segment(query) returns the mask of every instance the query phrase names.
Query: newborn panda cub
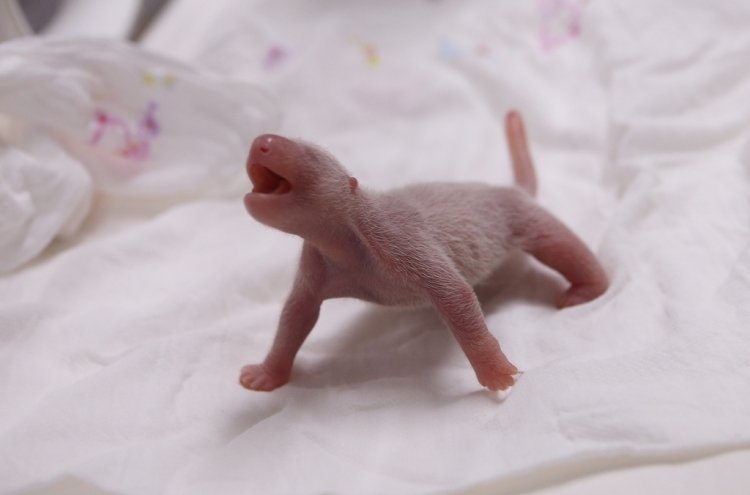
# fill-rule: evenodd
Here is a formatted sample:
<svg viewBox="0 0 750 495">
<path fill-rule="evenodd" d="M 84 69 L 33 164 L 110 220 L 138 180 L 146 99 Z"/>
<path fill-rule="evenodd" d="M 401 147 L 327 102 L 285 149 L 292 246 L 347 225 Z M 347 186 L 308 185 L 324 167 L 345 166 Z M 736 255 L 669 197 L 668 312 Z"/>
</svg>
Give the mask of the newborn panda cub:
<svg viewBox="0 0 750 495">
<path fill-rule="evenodd" d="M 494 391 L 512 386 L 517 369 L 504 355 L 496 338 L 489 331 L 472 287 L 493 272 L 513 250 L 523 250 L 563 275 L 571 285 L 557 300 L 558 308 L 581 304 L 600 296 L 609 284 L 599 261 L 577 236 L 535 202 L 536 179 L 519 113 L 509 112 L 505 123 L 515 181 L 515 187 L 497 187 L 476 183 L 434 183 L 413 185 L 381 194 L 361 188 L 334 157 L 315 146 L 274 135 L 262 135 L 253 141 L 246 167 L 254 189 L 243 198 L 249 214 L 259 222 L 305 239 L 294 285 L 283 308 L 274 342 L 264 361 L 241 369 L 240 383 L 249 390 L 269 391 L 288 383 L 295 356 L 318 319 L 321 302 L 331 298 L 352 297 L 384 305 L 399 306 L 433 305 L 446 323 L 473 367 L 480 384 Z"/>
</svg>

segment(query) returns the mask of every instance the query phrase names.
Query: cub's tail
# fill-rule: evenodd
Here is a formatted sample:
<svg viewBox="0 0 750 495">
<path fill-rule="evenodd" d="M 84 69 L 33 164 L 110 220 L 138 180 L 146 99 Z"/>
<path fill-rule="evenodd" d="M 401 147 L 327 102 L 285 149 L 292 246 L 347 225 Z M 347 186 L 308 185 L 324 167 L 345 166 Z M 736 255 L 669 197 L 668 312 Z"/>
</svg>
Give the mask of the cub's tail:
<svg viewBox="0 0 750 495">
<path fill-rule="evenodd" d="M 506 134 L 511 157 L 514 177 L 516 185 L 528 192 L 531 196 L 535 196 L 537 187 L 536 175 L 529 151 L 523 122 L 520 115 L 517 111 L 513 110 L 508 113 L 506 117 L 505 126 Z"/>
</svg>

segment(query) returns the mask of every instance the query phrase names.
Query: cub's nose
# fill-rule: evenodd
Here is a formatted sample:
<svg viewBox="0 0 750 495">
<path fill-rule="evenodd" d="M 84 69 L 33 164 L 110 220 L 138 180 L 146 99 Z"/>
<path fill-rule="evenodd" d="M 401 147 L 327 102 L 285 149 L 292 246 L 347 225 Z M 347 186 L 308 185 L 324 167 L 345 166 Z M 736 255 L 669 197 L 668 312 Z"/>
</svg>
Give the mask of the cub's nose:
<svg viewBox="0 0 750 495">
<path fill-rule="evenodd" d="M 292 141 L 284 137 L 278 136 L 275 134 L 264 134 L 257 137 L 250 148 L 250 158 L 257 157 L 257 158 L 266 157 L 275 153 L 280 152 L 291 145 Z"/>
<path fill-rule="evenodd" d="M 257 137 L 252 143 L 250 155 L 253 156 L 253 155 L 258 156 L 267 155 L 271 153 L 273 149 L 282 138 L 279 136 L 271 134 L 265 134 Z"/>
<path fill-rule="evenodd" d="M 298 146 L 294 141 L 278 135 L 272 134 L 265 134 L 255 138 L 251 146 L 247 161 L 248 167 L 254 164 L 259 164 L 273 168 L 285 167 L 285 163 L 292 161 L 298 153 Z"/>
<path fill-rule="evenodd" d="M 253 143 L 253 149 L 265 155 L 271 152 L 271 148 L 274 144 L 275 138 L 281 137 L 273 134 L 264 134 L 257 137 Z"/>
</svg>

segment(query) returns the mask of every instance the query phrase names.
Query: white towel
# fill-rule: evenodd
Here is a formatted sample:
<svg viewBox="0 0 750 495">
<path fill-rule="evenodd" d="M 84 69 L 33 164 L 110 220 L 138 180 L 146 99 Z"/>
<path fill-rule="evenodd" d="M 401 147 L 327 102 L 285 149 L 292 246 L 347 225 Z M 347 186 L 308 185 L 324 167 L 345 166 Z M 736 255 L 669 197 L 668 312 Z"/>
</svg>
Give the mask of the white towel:
<svg viewBox="0 0 750 495">
<path fill-rule="evenodd" d="M 593 303 L 558 311 L 553 302 L 565 285 L 560 277 L 521 257 L 482 292 L 487 322 L 511 361 L 525 373 L 506 397 L 483 391 L 457 345 L 434 311 L 382 308 L 351 300 L 326 301 L 320 319 L 298 356 L 290 384 L 271 393 L 251 393 L 237 385 L 239 367 L 262 359 L 270 345 L 283 301 L 293 279 L 300 241 L 256 224 L 244 211 L 238 194 L 232 201 L 193 200 L 112 232 L 85 238 L 29 267 L 0 278 L 0 493 L 32 493 L 37 487 L 123 494 L 422 494 L 446 492 L 591 461 L 601 467 L 720 451 L 750 444 L 750 207 L 748 200 L 750 160 L 750 7 L 741 1 L 613 0 L 330 2 L 239 1 L 216 21 L 209 37 L 194 43 L 193 60 L 209 69 L 265 87 L 280 101 L 285 115 L 282 133 L 318 142 L 336 154 L 364 187 L 385 188 L 422 180 L 480 180 L 501 185 L 511 182 L 501 117 L 511 107 L 524 114 L 540 183 L 539 201 L 574 229 L 600 257 L 613 282 L 609 291 Z"/>
<path fill-rule="evenodd" d="M 0 116 L 4 120 L 7 144 L 1 149 L 0 224 L 4 238 L 0 241 L 0 273 L 11 270 L 37 255 L 67 225 L 72 232 L 87 213 L 93 190 L 128 196 L 200 195 L 226 193 L 243 174 L 236 164 L 246 155 L 248 146 L 258 134 L 275 128 L 279 110 L 265 94 L 254 86 L 211 76 L 205 72 L 113 40 L 25 38 L 0 45 Z"/>
</svg>

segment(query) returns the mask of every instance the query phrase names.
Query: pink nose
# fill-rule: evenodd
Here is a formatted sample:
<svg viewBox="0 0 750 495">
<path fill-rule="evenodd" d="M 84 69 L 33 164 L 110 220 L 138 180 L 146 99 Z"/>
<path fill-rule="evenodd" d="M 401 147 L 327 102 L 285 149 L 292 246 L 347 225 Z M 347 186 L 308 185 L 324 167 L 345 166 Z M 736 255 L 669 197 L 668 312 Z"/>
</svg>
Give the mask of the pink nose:
<svg viewBox="0 0 750 495">
<path fill-rule="evenodd" d="M 294 149 L 294 142 L 281 136 L 272 134 L 266 134 L 256 137 L 252 144 L 248 158 L 248 165 L 254 163 L 267 163 L 267 160 L 273 160 L 274 162 L 285 159 Z"/>
<path fill-rule="evenodd" d="M 279 136 L 271 134 L 265 134 L 260 136 L 259 136 L 253 141 L 250 152 L 251 156 L 256 156 L 267 155 L 271 152 L 273 148 L 278 142 L 282 138 Z"/>
</svg>

